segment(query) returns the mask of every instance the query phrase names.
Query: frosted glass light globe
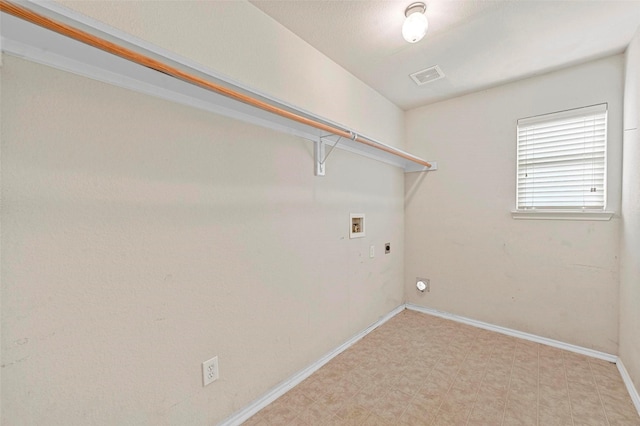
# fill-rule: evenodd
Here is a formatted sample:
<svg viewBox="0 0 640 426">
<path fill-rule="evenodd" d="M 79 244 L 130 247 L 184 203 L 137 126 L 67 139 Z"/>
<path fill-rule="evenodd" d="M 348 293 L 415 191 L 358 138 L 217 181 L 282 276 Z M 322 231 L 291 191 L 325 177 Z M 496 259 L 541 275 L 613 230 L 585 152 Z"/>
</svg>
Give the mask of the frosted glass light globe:
<svg viewBox="0 0 640 426">
<path fill-rule="evenodd" d="M 403 25 L 402 30 L 402 34 L 405 40 L 410 43 L 415 43 L 421 40 L 425 35 L 427 31 L 428 27 L 428 22 L 426 17 L 422 12 L 417 11 L 410 14 L 406 19 Z"/>
</svg>

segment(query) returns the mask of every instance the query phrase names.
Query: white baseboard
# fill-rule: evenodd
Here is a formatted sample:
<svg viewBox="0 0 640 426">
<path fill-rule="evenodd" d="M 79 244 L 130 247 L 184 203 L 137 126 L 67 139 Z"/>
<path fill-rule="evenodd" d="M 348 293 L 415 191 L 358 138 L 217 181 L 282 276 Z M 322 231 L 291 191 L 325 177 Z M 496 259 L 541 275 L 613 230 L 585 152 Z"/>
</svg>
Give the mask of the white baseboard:
<svg viewBox="0 0 640 426">
<path fill-rule="evenodd" d="M 511 329 L 479 321 L 449 313 L 436 310 L 408 303 L 405 308 L 412 310 L 436 316 L 458 322 L 495 332 L 554 347 L 576 353 L 615 363 L 619 358 L 615 355 L 606 353 L 539 336 L 532 334 Z"/>
<path fill-rule="evenodd" d="M 634 405 L 640 416 L 640 395 L 633 382 L 621 359 L 618 357 L 616 364 L 628 391 Z"/>
<path fill-rule="evenodd" d="M 338 347 L 334 349 L 315 362 L 273 388 L 241 410 L 232 415 L 220 423 L 219 426 L 236 426 L 241 424 L 304 380 L 318 370 L 332 359 L 360 340 L 374 330 L 405 309 L 405 304 L 399 306 L 359 333 Z"/>
</svg>

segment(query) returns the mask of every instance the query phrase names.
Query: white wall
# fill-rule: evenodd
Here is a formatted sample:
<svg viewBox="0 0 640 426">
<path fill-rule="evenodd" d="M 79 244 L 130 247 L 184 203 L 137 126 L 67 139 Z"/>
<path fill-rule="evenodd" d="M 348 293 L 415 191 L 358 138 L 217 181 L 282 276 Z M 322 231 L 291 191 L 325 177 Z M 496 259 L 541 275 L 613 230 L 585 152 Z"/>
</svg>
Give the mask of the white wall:
<svg viewBox="0 0 640 426">
<path fill-rule="evenodd" d="M 439 169 L 436 173 L 407 175 L 405 183 L 405 292 L 408 302 L 615 354 L 618 350 L 618 289 L 619 217 L 606 222 L 574 221 L 513 220 L 509 212 L 515 208 L 516 121 L 520 118 L 604 102 L 609 102 L 609 207 L 619 214 L 622 123 L 623 55 L 612 57 L 412 110 L 406 113 L 407 148 L 410 152 L 437 160 Z M 431 293 L 420 294 L 415 289 L 415 277 L 431 278 Z"/>
<path fill-rule="evenodd" d="M 404 144 L 403 112 L 385 98 L 316 50 L 256 7 L 244 0 L 224 1 L 137 1 L 133 2 L 111 1 L 64 1 L 58 3 L 141 39 L 190 59 L 253 88 L 334 121 L 387 144 L 402 148 Z"/>
<path fill-rule="evenodd" d="M 113 87 L 11 57 L 5 57 L 1 71 L 2 165 L 2 424 L 204 425 L 217 423 L 389 312 L 403 301 L 403 170 L 337 150 L 328 159 L 326 177 L 313 177 L 312 145 L 307 141 Z M 233 79 L 400 148 L 404 138 L 402 111 L 245 1 L 209 2 L 63 2 L 81 13 L 227 75 Z M 220 381 L 202 388 L 200 363 L 215 355 L 220 359 Z M 367 238 L 348 240 L 349 212 L 365 212 L 367 220 Z M 392 242 L 392 254 L 382 254 L 385 242 Z M 368 258 L 369 244 L 376 245 L 376 258 Z"/>
<path fill-rule="evenodd" d="M 626 70 L 624 104 L 625 111 L 624 122 L 624 131 L 622 205 L 620 264 L 620 357 L 640 394 L 640 133 L 638 128 L 640 120 L 640 27 L 626 53 Z"/>
<path fill-rule="evenodd" d="M 128 91 L 7 56 L 2 69 L 2 278 L 2 424 L 95 425 L 207 425 L 219 422 L 398 306 L 403 300 L 403 170 L 338 150 L 329 157 L 326 178 L 313 177 L 312 145 L 307 141 Z M 200 363 L 218 354 L 221 380 L 203 389 Z M 352 241 L 348 238 L 349 212 L 365 212 L 368 237 Z M 383 255 L 384 242 L 392 242 L 392 254 Z M 375 244 L 378 256 L 369 259 L 369 244 Z"/>
</svg>

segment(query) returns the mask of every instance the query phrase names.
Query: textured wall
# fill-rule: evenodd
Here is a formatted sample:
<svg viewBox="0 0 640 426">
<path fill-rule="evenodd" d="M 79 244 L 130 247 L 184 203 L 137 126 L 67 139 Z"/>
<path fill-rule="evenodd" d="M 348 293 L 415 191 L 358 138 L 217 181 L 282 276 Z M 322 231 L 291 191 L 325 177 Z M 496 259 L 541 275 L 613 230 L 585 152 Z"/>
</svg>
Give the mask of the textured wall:
<svg viewBox="0 0 640 426">
<path fill-rule="evenodd" d="M 3 423 L 63 425 L 210 425 L 220 421 L 360 331 L 403 302 L 403 171 L 338 149 L 328 160 L 326 178 L 313 177 L 312 144 L 300 139 L 117 88 L 12 57 L 5 57 L 2 72 L 2 400 Z M 221 380 L 203 389 L 201 382 L 201 362 L 218 354 Z M 349 212 L 364 212 L 367 216 L 367 237 L 355 240 L 348 239 Z M 384 256 L 382 247 L 387 240 L 393 243 L 393 253 Z M 369 259 L 369 244 L 376 245 L 377 257 Z"/>
<path fill-rule="evenodd" d="M 405 292 L 409 302 L 611 353 L 617 353 L 619 216 L 605 222 L 541 220 L 513 220 L 509 212 L 515 208 L 516 121 L 520 118 L 604 102 L 609 102 L 609 207 L 619 213 L 622 118 L 623 56 L 619 55 L 435 104 L 407 112 L 407 147 L 410 152 L 437 160 L 439 169 L 436 173 L 407 175 L 405 185 L 406 196 L 405 219 L 406 240 Z M 431 278 L 431 293 L 418 294 L 414 288 L 417 276 Z"/>
<path fill-rule="evenodd" d="M 640 394 L 640 132 L 638 128 L 640 121 L 640 28 L 626 52 L 626 79 L 624 99 L 625 114 L 624 121 L 624 152 L 622 198 L 620 293 L 620 356 Z"/>
</svg>

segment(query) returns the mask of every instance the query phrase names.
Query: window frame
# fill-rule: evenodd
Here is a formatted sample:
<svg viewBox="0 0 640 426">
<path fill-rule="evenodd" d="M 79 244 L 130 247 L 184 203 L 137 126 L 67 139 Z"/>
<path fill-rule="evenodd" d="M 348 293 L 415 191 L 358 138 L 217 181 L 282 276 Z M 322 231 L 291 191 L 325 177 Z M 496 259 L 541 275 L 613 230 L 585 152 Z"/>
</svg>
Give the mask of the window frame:
<svg viewBox="0 0 640 426">
<path fill-rule="evenodd" d="M 510 212 L 514 219 L 581 220 L 610 220 L 614 212 L 607 210 L 609 190 L 607 180 L 608 170 L 609 144 L 608 117 L 609 111 L 608 102 L 575 108 L 519 119 L 516 123 L 516 152 L 515 159 L 516 165 L 515 188 L 515 209 Z M 519 198 L 519 174 L 520 170 L 519 157 L 521 147 L 520 138 L 520 128 L 524 126 L 530 126 L 537 123 L 550 123 L 573 117 L 590 114 L 595 115 L 603 111 L 605 115 L 604 156 L 604 170 L 603 175 L 604 189 L 603 206 L 594 208 L 578 207 L 544 207 L 518 208 Z"/>
</svg>

